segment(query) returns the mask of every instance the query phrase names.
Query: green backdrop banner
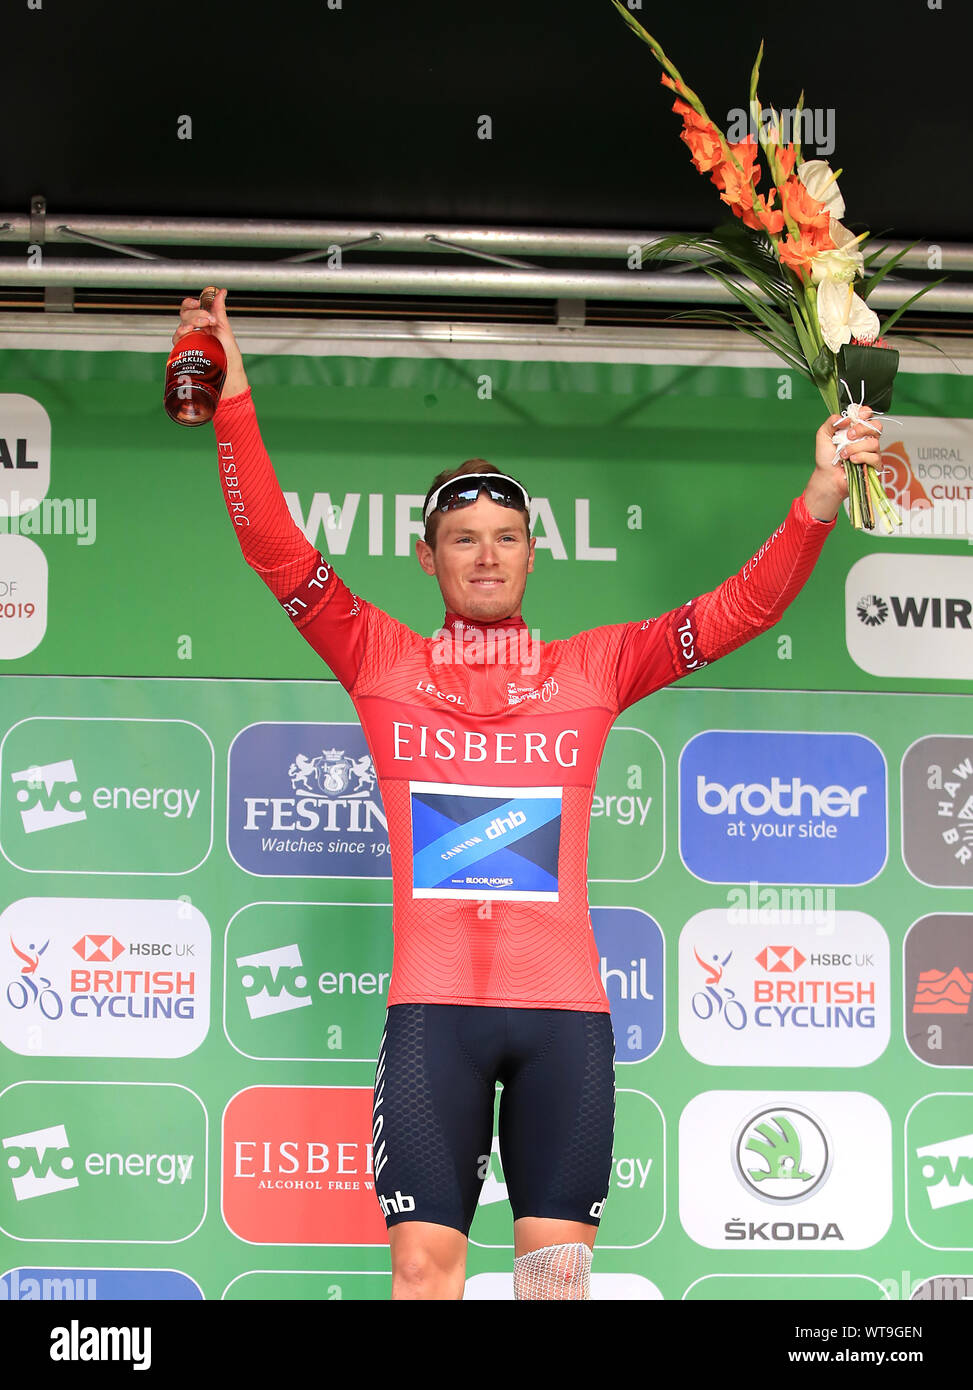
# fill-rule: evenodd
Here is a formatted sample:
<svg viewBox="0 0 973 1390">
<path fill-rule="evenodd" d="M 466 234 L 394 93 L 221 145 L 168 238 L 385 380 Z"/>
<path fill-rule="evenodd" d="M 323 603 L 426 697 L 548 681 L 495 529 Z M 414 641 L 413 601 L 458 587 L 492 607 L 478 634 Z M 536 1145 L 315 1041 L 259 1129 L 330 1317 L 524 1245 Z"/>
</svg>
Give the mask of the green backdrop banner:
<svg viewBox="0 0 973 1390">
<path fill-rule="evenodd" d="M 161 414 L 159 362 L 145 353 L 0 352 L 0 660 L 0 1141 L 4 1295 L 154 1298 L 387 1299 L 389 1253 L 372 1183 L 371 1088 L 392 959 L 387 823 L 378 791 L 315 791 L 305 773 L 323 748 L 350 766 L 367 752 L 351 703 L 242 560 L 220 496 L 212 430 L 180 431 Z M 859 536 L 841 519 L 809 584 L 775 631 L 625 713 L 608 740 L 596 789 L 588 863 L 593 927 L 616 1034 L 617 1119 L 612 1184 L 595 1253 L 595 1298 L 951 1298 L 973 1293 L 973 899 L 973 724 L 969 712 L 973 596 L 964 475 L 973 478 L 970 378 L 946 373 L 901 376 L 884 442 L 908 535 Z M 804 386 L 772 368 L 353 357 L 273 357 L 248 362 L 262 429 L 293 513 L 354 589 L 426 633 L 441 621 L 438 595 L 411 555 L 422 493 L 439 468 L 478 455 L 523 478 L 538 499 L 539 556 L 524 614 L 545 639 L 670 608 L 735 572 L 778 523 L 807 478 L 820 406 Z M 511 1218 L 496 1140 L 470 1242 L 468 1297 L 511 1297 Z"/>
</svg>

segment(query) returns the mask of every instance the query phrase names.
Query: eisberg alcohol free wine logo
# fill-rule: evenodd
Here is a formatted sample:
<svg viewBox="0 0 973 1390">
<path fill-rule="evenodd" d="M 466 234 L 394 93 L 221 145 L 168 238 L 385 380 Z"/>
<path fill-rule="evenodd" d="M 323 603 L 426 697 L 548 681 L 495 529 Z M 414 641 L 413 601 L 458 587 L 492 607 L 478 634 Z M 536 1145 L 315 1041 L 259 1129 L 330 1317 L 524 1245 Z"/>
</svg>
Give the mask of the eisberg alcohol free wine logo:
<svg viewBox="0 0 973 1390">
<path fill-rule="evenodd" d="M 387 1245 L 386 1227 L 374 1188 L 371 1087 L 286 1087 L 256 1086 L 232 1096 L 224 1112 L 222 1191 L 224 1220 L 231 1231 L 241 1239 L 258 1244 Z"/>
<path fill-rule="evenodd" d="M 692 738 L 680 755 L 680 852 L 687 869 L 703 881 L 726 883 L 862 884 L 871 880 L 883 869 L 887 854 L 886 767 L 883 754 L 873 741 L 859 734 L 709 730 Z"/>
</svg>

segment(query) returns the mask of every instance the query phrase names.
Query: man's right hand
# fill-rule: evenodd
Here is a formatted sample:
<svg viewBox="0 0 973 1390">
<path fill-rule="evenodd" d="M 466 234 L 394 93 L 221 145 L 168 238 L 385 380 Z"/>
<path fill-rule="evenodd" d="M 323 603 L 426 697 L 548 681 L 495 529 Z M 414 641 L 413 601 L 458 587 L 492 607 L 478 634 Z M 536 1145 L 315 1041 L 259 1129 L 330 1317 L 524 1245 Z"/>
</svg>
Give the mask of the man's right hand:
<svg viewBox="0 0 973 1390">
<path fill-rule="evenodd" d="M 200 298 L 187 298 L 182 301 L 179 324 L 173 335 L 172 341 L 174 345 L 191 332 L 202 329 L 216 337 L 225 350 L 227 359 L 227 372 L 221 398 L 226 399 L 247 390 L 249 385 L 245 372 L 241 353 L 228 319 L 226 311 L 227 289 L 219 289 L 210 311 L 201 308 Z"/>
</svg>

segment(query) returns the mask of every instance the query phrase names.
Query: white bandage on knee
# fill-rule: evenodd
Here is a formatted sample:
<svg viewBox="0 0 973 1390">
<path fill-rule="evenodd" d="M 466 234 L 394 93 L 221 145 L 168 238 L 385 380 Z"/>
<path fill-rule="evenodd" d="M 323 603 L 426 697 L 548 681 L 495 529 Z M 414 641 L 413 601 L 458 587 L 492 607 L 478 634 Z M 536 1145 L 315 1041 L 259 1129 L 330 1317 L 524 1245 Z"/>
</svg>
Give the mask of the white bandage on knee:
<svg viewBox="0 0 973 1390">
<path fill-rule="evenodd" d="M 517 1258 L 514 1263 L 514 1296 L 516 1300 L 590 1300 L 590 1286 L 591 1250 L 583 1242 L 544 1247 Z"/>
</svg>

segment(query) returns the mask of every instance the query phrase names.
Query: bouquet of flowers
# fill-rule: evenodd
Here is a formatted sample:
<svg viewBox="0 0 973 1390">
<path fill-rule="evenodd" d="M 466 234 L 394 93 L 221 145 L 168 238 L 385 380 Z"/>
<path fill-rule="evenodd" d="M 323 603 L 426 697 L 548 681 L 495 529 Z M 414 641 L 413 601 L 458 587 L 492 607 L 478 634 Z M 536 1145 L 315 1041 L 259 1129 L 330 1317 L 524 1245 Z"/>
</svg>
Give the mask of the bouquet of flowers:
<svg viewBox="0 0 973 1390">
<path fill-rule="evenodd" d="M 763 43 L 751 72 L 748 109 L 758 136 L 729 142 L 657 42 L 618 0 L 611 0 L 630 28 L 648 45 L 663 68 L 662 83 L 677 94 L 673 109 L 684 119 L 681 137 L 689 147 L 695 168 L 709 174 L 722 199 L 738 220 L 704 236 L 670 236 L 646 249 L 656 256 L 687 251 L 753 315 L 756 325 L 728 312 L 720 315 L 761 341 L 817 386 L 829 411 L 855 421 L 863 403 L 877 413 L 888 409 L 899 355 L 880 336 L 879 319 L 866 305 L 867 295 L 912 247 L 906 247 L 877 268 L 881 250 L 866 257 L 861 248 L 869 233 L 856 236 L 838 220 L 846 213 L 835 174 L 825 160 L 803 161 L 799 139 L 784 142 L 777 111 L 764 112 L 756 93 Z M 874 468 L 845 462 L 851 521 L 856 528 L 873 529 L 877 513 L 889 531 L 901 523 Z M 882 331 L 887 332 L 902 313 L 934 285 L 928 283 L 886 318 Z M 757 190 L 762 176 L 761 151 L 773 184 L 764 195 Z M 795 112 L 796 133 L 800 134 L 803 92 Z M 848 441 L 839 431 L 834 437 L 838 450 Z M 855 292 L 855 281 L 861 279 L 861 294 Z"/>
</svg>

